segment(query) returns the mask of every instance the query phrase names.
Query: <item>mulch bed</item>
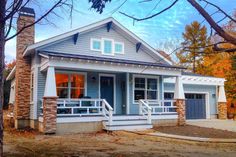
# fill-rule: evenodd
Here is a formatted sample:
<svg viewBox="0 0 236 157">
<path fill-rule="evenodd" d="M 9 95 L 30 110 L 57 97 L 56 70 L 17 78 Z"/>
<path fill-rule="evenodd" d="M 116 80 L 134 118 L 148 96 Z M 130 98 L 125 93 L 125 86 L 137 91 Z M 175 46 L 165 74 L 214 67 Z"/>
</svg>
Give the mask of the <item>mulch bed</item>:
<svg viewBox="0 0 236 157">
<path fill-rule="evenodd" d="M 198 137 L 211 138 L 225 138 L 230 139 L 235 138 L 236 140 L 236 132 L 234 132 L 223 130 L 216 129 L 210 128 L 199 127 L 197 126 L 185 125 L 187 126 L 165 126 L 155 127 L 154 129 L 159 132 L 169 134 L 179 135 L 186 136 Z"/>
</svg>

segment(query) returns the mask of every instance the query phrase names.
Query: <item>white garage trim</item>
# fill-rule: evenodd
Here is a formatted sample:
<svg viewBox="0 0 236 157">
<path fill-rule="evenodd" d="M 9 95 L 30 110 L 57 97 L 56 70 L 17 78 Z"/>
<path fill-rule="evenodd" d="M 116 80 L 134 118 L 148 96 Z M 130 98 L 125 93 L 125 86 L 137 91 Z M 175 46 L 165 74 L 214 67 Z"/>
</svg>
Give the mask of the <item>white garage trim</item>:
<svg viewBox="0 0 236 157">
<path fill-rule="evenodd" d="M 187 93 L 194 94 L 205 94 L 205 98 L 206 112 L 206 119 L 210 119 L 210 109 L 209 96 L 209 92 L 205 92 L 193 91 L 184 91 L 185 94 L 189 94 Z M 166 92 L 169 93 L 174 93 L 174 91 L 170 90 L 165 90 L 164 93 Z"/>
</svg>

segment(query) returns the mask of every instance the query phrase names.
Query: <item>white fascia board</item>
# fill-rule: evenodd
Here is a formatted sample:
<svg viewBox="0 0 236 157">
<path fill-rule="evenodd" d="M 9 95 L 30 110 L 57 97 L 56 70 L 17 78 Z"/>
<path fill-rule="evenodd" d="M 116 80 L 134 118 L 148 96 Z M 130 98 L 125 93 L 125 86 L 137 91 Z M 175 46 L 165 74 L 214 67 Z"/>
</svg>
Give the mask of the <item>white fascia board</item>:
<svg viewBox="0 0 236 157">
<path fill-rule="evenodd" d="M 140 74 L 158 75 L 171 76 L 181 76 L 181 71 L 180 69 L 176 69 L 161 67 L 151 67 L 135 65 L 132 65 L 108 62 L 103 62 L 84 60 L 73 60 L 73 61 L 63 58 L 65 59 L 55 58 L 50 58 L 50 60 L 47 65 L 47 67 L 45 67 L 42 69 L 40 70 L 45 70 L 48 66 L 52 66 L 56 68 L 64 69 L 68 69 L 73 70 L 71 69 L 78 70 L 93 70 L 97 71 L 116 72 L 124 72 Z"/>
<path fill-rule="evenodd" d="M 223 78 L 208 77 L 202 76 L 203 77 L 199 76 L 191 76 L 183 75 L 182 78 L 182 83 L 185 84 L 203 85 L 224 85 L 224 82 L 227 81 Z M 175 77 L 169 77 L 171 78 L 166 78 L 164 79 L 164 83 L 175 83 Z"/>
<path fill-rule="evenodd" d="M 111 17 L 108 18 L 103 20 L 77 29 L 73 30 L 57 36 L 41 41 L 32 45 L 29 45 L 25 50 L 23 54 L 23 56 L 27 56 L 30 52 L 32 50 L 45 45 L 48 44 L 58 41 L 62 39 L 73 35 L 77 33 L 82 33 L 92 29 L 94 29 L 107 23 L 110 22 L 114 23 L 116 25 L 124 31 L 130 36 L 136 40 L 137 42 L 141 42 L 144 46 L 154 54 L 158 56 L 169 64 L 172 65 L 172 62 L 167 59 L 163 56 L 161 54 L 157 53 L 157 51 L 148 44 L 133 33 L 126 28 L 113 18 Z"/>
<path fill-rule="evenodd" d="M 6 79 L 7 81 L 13 79 L 15 76 L 16 67 L 15 65 L 9 74 Z"/>
</svg>

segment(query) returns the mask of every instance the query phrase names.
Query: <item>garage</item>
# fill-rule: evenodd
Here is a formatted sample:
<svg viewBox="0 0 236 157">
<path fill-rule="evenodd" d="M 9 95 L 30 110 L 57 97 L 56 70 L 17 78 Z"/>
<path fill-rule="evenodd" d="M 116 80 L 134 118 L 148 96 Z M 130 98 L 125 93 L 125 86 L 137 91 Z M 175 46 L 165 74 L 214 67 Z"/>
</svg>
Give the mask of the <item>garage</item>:
<svg viewBox="0 0 236 157">
<path fill-rule="evenodd" d="M 185 94 L 186 102 L 186 119 L 206 119 L 206 101 L 205 94 L 199 94 L 187 93 Z"/>
<path fill-rule="evenodd" d="M 193 93 L 185 93 L 186 105 L 186 119 L 206 119 L 206 96 L 205 94 Z M 165 92 L 164 97 L 167 100 L 173 99 L 174 95 L 174 93 L 169 93 Z"/>
</svg>

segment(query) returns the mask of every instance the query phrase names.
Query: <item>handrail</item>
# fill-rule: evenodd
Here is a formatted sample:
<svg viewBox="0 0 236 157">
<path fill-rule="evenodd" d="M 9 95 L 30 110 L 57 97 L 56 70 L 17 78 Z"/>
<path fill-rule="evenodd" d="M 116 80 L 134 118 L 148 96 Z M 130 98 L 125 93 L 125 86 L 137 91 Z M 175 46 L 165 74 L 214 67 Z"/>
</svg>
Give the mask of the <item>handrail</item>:
<svg viewBox="0 0 236 157">
<path fill-rule="evenodd" d="M 152 118 L 151 115 L 152 109 L 148 104 L 143 101 L 145 100 L 139 100 L 139 114 L 145 116 L 147 119 L 147 121 L 150 125 L 151 123 Z M 147 118 L 146 116 L 147 113 Z"/>
<path fill-rule="evenodd" d="M 108 121 L 109 125 L 112 125 L 113 119 L 113 109 L 108 102 L 104 99 L 102 99 L 102 104 L 103 108 L 102 106 L 103 110 L 103 115 L 107 118 L 108 118 Z M 108 110 L 106 108 L 107 106 Z M 108 113 L 108 116 L 107 115 Z"/>
</svg>

